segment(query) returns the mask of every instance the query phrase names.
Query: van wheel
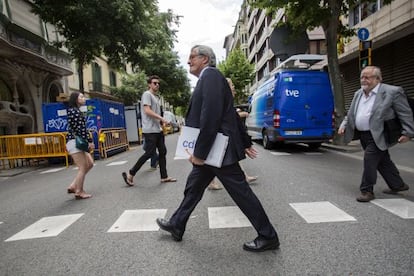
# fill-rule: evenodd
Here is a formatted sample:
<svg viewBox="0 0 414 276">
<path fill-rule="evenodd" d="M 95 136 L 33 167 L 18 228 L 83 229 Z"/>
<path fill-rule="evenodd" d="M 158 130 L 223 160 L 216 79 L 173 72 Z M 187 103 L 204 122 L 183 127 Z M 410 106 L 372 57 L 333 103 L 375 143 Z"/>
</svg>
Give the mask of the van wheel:
<svg viewBox="0 0 414 276">
<path fill-rule="evenodd" d="M 272 149 L 273 144 L 271 143 L 273 142 L 270 142 L 268 135 L 266 131 L 263 131 L 263 147 L 266 149 Z"/>
<path fill-rule="evenodd" d="M 313 150 L 314 150 L 318 149 L 321 145 L 321 144 L 320 142 L 316 142 L 314 143 L 308 143 L 309 148 Z"/>
</svg>

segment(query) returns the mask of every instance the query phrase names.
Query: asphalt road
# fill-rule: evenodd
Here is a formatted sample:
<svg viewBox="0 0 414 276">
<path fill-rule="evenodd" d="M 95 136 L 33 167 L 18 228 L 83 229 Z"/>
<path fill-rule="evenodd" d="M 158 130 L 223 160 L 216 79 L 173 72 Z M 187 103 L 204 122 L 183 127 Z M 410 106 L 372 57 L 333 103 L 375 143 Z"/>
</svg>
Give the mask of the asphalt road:
<svg viewBox="0 0 414 276">
<path fill-rule="evenodd" d="M 182 242 L 173 241 L 170 235 L 157 229 L 125 232 L 108 232 L 123 214 L 138 210 L 164 212 L 167 219 L 182 200 L 185 180 L 192 166 L 185 160 L 173 160 L 177 134 L 166 136 L 168 150 L 167 167 L 170 176 L 178 178 L 177 183 L 161 184 L 159 172 L 148 171 L 149 163 L 144 165 L 135 178 L 136 186 L 126 187 L 120 173 L 130 168 L 142 152 L 142 148 L 138 146 L 125 153 L 118 154 L 105 160 L 98 160 L 86 179 L 85 189 L 94 196 L 88 200 L 75 200 L 73 196 L 66 194 L 66 188 L 76 173 L 74 166 L 67 168 L 60 166 L 48 167 L 0 179 L 0 275 L 414 275 L 414 219 L 400 217 L 373 203 L 356 203 L 362 169 L 361 152 L 346 153 L 323 148 L 317 151 L 309 151 L 303 146 L 291 146 L 271 151 L 264 150 L 260 145 L 254 146 L 260 151 L 257 160 L 242 160 L 243 167 L 250 175 L 259 175 L 259 180 L 252 187 L 279 233 L 281 244 L 280 250 L 259 253 L 246 252 L 241 248 L 244 242 L 255 238 L 256 234 L 252 227 L 233 227 L 213 228 L 214 217 L 209 217 L 213 207 L 224 209 L 236 206 L 225 190 L 207 191 L 192 215 Z M 69 215 L 76 216 L 76 220 L 55 236 L 48 237 L 11 240 L 17 233 L 46 218 Z M 401 171 L 402 176 L 412 189 L 400 196 L 381 194 L 386 185 L 379 175 L 375 191 L 378 200 L 405 200 L 407 217 L 414 217 L 414 173 L 409 165 Z M 308 222 L 326 213 L 324 208 L 314 212 L 315 204 L 325 206 L 326 211 L 332 207 L 346 215 L 337 221 L 329 221 L 330 214 L 324 217 L 328 222 Z M 305 218 L 296 211 L 301 205 L 310 215 Z M 235 218 L 227 217 L 226 223 Z"/>
</svg>

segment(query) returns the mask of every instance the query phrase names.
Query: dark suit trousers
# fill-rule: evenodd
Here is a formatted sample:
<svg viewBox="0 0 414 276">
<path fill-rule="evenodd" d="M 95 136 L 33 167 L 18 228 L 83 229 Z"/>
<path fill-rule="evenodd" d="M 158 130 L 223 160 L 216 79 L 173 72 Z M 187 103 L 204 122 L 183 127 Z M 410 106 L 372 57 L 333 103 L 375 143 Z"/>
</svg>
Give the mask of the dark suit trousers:
<svg viewBox="0 0 414 276">
<path fill-rule="evenodd" d="M 238 163 L 221 168 L 216 168 L 208 165 L 200 166 L 194 166 L 188 177 L 184 193 L 184 198 L 179 207 L 174 213 L 170 219 L 170 223 L 177 229 L 184 233 L 187 222 L 192 212 L 202 197 L 206 188 L 216 175 L 221 182 L 234 201 L 249 220 L 260 236 L 266 239 L 272 239 L 277 238 L 277 234 L 270 222 L 260 202 L 246 181 L 245 176 Z"/>
<path fill-rule="evenodd" d="M 387 184 L 391 189 L 395 189 L 403 186 L 404 183 L 400 175 L 398 170 L 393 162 L 390 157 L 388 150 L 382 151 L 377 147 L 373 138 L 370 131 L 362 131 L 360 139 L 361 144 L 364 150 L 364 170 L 363 174 L 360 188 L 361 192 L 373 192 L 373 187 L 376 183 L 377 177 L 377 169 L 382 176 Z"/>
<path fill-rule="evenodd" d="M 158 159 L 160 170 L 160 174 L 162 179 L 168 177 L 166 166 L 166 156 L 167 150 L 165 144 L 165 138 L 162 132 L 158 133 L 144 133 L 145 145 L 144 150 L 144 154 L 139 158 L 134 166 L 130 169 L 129 173 L 134 176 L 136 173 L 148 159 L 153 157 L 156 153 L 156 149 L 158 149 L 159 157 L 159 161 Z"/>
</svg>

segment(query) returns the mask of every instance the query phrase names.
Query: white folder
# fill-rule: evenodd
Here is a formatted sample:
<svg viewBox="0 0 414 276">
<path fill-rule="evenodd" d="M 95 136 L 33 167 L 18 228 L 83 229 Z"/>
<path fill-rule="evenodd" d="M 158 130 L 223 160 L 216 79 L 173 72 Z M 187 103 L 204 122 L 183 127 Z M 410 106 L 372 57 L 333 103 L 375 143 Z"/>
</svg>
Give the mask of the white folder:
<svg viewBox="0 0 414 276">
<path fill-rule="evenodd" d="M 174 159 L 189 159 L 189 153 L 193 155 L 195 145 L 200 131 L 198 128 L 194 128 L 186 126 L 182 126 L 180 135 L 178 139 L 176 151 Z M 220 168 L 222 164 L 227 147 L 229 138 L 221 133 L 217 133 L 214 143 L 205 161 L 205 164 Z"/>
</svg>

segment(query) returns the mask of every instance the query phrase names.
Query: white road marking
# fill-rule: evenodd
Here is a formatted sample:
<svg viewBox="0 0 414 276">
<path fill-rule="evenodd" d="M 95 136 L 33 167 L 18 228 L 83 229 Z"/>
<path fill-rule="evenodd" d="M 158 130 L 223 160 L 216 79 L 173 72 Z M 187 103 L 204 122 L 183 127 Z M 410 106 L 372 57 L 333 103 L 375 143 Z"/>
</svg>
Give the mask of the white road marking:
<svg viewBox="0 0 414 276">
<path fill-rule="evenodd" d="M 285 156 L 292 155 L 290 153 L 282 152 L 269 152 L 273 155 L 278 156 Z"/>
<path fill-rule="evenodd" d="M 327 201 L 321 202 L 314 202 L 294 203 L 290 203 L 290 205 L 306 222 L 311 223 L 333 222 L 352 221 L 356 221 L 356 219 L 340 209 L 331 203 Z"/>
<path fill-rule="evenodd" d="M 138 210 L 125 210 L 121 216 L 117 220 L 110 228 L 107 232 L 126 232 L 149 231 L 158 231 L 159 227 L 156 223 L 156 218 L 160 217 L 164 217 L 167 212 L 167 209 L 142 209 Z"/>
<path fill-rule="evenodd" d="M 238 207 L 234 206 L 229 206 L 227 207 L 208 207 L 208 211 L 209 227 L 210 229 L 221 228 L 231 228 L 248 227 L 252 226 L 247 218 L 241 211 Z"/>
<path fill-rule="evenodd" d="M 51 173 L 60 171 L 65 169 L 65 167 L 61 168 L 50 169 L 45 171 L 40 172 L 40 174 Z"/>
<path fill-rule="evenodd" d="M 120 161 L 112 162 L 106 165 L 107 166 L 115 166 L 122 165 L 128 162 L 129 161 L 123 160 L 125 161 Z"/>
<path fill-rule="evenodd" d="M 58 235 L 64 230 L 72 224 L 84 214 L 76 214 L 56 216 L 46 217 L 43 218 L 6 240 L 6 242 L 19 240 L 39 238 L 49 237 L 53 237 Z"/>
<path fill-rule="evenodd" d="M 414 217 L 414 202 L 412 202 L 408 200 L 399 198 L 400 199 L 377 199 L 370 201 L 374 204 L 400 217 L 404 219 L 413 219 Z"/>
</svg>

